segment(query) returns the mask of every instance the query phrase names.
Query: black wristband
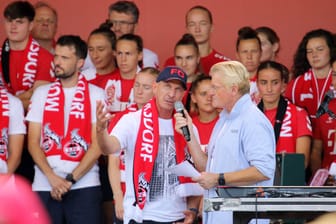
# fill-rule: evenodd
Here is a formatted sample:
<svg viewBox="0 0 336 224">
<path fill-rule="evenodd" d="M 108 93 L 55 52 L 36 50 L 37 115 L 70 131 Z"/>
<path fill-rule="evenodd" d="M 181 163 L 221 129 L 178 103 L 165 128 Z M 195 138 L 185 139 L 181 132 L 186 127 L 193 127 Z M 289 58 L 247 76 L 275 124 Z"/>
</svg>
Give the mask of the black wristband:
<svg viewBox="0 0 336 224">
<path fill-rule="evenodd" d="M 77 181 L 73 178 L 73 174 L 72 173 L 68 173 L 65 178 L 65 179 L 73 184 L 77 183 L 75 182 Z"/>
<path fill-rule="evenodd" d="M 218 185 L 221 186 L 225 186 L 226 182 L 224 177 L 224 173 L 220 173 L 219 176 L 218 181 Z"/>
</svg>

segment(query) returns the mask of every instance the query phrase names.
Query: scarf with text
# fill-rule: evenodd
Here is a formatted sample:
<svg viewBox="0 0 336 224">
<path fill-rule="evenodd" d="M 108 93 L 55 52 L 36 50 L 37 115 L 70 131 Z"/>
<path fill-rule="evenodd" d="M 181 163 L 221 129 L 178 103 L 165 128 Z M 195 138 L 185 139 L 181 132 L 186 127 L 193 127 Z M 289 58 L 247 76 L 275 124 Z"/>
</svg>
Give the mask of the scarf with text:
<svg viewBox="0 0 336 224">
<path fill-rule="evenodd" d="M 80 75 L 72 101 L 69 116 L 67 133 L 65 135 L 64 121 L 65 117 L 64 112 L 65 104 L 65 97 L 61 83 L 58 81 L 52 84 L 48 93 L 46 102 L 44 106 L 42 147 L 46 156 L 60 155 L 62 160 L 80 162 L 88 149 L 91 142 L 91 107 L 88 82 L 86 80 L 83 75 Z"/>
<path fill-rule="evenodd" d="M 40 47 L 39 43 L 30 36 L 28 42 L 27 46 L 24 50 L 22 61 L 20 63 L 17 67 L 18 68 L 16 76 L 16 80 L 11 81 L 15 81 L 19 80 L 18 89 L 22 90 L 26 90 L 30 89 L 33 85 L 35 81 L 35 76 L 37 71 L 38 57 Z M 10 73 L 10 49 L 9 40 L 7 39 L 2 47 L 1 58 L 1 64 L 3 72 L 3 80 L 8 89 L 12 89 L 10 87 L 11 80 Z M 17 93 L 12 93 L 15 94 Z"/>
<path fill-rule="evenodd" d="M 141 113 L 141 120 L 138 134 L 136 142 L 134 156 L 133 181 L 135 193 L 135 201 L 134 205 L 137 204 L 141 210 L 144 208 L 146 200 L 149 190 L 149 185 L 152 175 L 152 173 L 158 151 L 159 145 L 159 118 L 155 99 L 152 99 L 150 102 L 143 106 Z M 185 159 L 185 150 L 186 142 L 182 136 L 174 130 L 174 138 L 176 154 L 176 164 L 182 163 Z M 190 178 L 179 176 L 180 184 L 191 182 Z M 176 120 L 172 119 L 174 125 L 175 121 Z"/>
<path fill-rule="evenodd" d="M 283 121 L 284 119 L 287 108 L 288 102 L 283 96 L 280 96 L 275 119 L 274 129 L 275 139 L 276 143 L 278 143 L 279 138 Z M 257 105 L 260 110 L 264 113 L 264 103 L 261 99 L 261 102 Z"/>
<path fill-rule="evenodd" d="M 9 101 L 7 93 L 7 90 L 0 84 L 0 126 L 1 130 L 0 143 L 0 160 L 2 160 L 7 161 L 8 155 L 8 138 L 9 118 Z"/>
</svg>

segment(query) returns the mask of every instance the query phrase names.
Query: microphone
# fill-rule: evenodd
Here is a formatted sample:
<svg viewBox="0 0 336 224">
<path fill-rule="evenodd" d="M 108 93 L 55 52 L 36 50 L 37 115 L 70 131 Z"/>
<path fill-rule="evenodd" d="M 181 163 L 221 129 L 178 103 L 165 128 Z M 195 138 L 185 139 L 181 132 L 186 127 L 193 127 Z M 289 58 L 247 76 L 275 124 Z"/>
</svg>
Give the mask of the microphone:
<svg viewBox="0 0 336 224">
<path fill-rule="evenodd" d="M 335 96 L 334 97 L 334 92 L 333 90 L 329 90 L 324 97 L 324 98 L 318 109 L 316 113 L 316 118 L 318 118 L 324 114 L 324 113 L 328 113 L 330 112 L 328 108 L 328 107 L 330 100 L 334 98 Z"/>
<path fill-rule="evenodd" d="M 184 108 L 183 103 L 180 101 L 176 101 L 174 105 L 176 112 L 181 113 L 185 118 L 184 110 L 183 112 Z M 184 137 L 187 142 L 190 141 L 190 133 L 187 125 L 182 127 L 181 126 L 182 132 Z"/>
</svg>

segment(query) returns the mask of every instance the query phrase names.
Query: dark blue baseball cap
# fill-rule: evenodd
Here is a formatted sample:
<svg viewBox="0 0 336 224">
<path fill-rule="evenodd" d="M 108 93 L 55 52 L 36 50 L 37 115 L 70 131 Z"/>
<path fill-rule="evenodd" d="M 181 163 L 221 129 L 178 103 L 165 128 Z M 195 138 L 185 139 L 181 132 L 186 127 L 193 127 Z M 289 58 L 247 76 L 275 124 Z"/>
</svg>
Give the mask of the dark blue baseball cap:
<svg viewBox="0 0 336 224">
<path fill-rule="evenodd" d="M 187 88 L 187 74 L 180 68 L 176 66 L 169 66 L 167 67 L 166 67 L 160 72 L 156 82 L 164 81 L 177 80 L 181 82 L 184 89 L 186 90 Z"/>
</svg>

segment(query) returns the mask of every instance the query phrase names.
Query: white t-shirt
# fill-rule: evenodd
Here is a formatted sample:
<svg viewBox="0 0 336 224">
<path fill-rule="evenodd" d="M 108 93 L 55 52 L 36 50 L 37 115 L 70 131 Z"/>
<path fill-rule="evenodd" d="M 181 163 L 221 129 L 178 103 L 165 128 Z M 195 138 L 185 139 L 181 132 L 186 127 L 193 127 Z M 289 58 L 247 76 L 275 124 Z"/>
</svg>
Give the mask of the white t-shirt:
<svg viewBox="0 0 336 224">
<path fill-rule="evenodd" d="M 42 124 L 43 120 L 43 115 L 44 107 L 47 96 L 49 89 L 52 84 L 48 84 L 39 87 L 35 90 L 33 95 L 31 101 L 30 109 L 27 115 L 26 120 L 30 122 L 36 122 Z M 56 174 L 62 177 L 65 177 L 67 173 L 71 173 L 74 169 L 74 168 L 78 166 L 79 162 L 61 160 L 59 156 L 48 156 L 47 159 L 49 164 L 53 169 Z M 99 175 L 99 169 L 96 163 L 77 183 L 72 186 L 72 189 L 77 189 L 87 187 L 96 186 L 100 186 Z M 104 91 L 100 88 L 94 85 L 90 84 L 89 85 L 91 108 L 91 123 L 96 123 L 96 104 L 97 100 L 104 101 Z M 34 191 L 50 191 L 51 187 L 46 177 L 42 171 L 35 165 L 35 174 L 34 181 L 32 186 Z M 67 126 L 72 100 L 76 90 L 76 86 L 71 88 L 63 88 L 65 96 L 65 118 L 64 122 L 65 132 L 67 131 Z"/>
<path fill-rule="evenodd" d="M 173 137 L 174 133 L 172 119 L 163 119 L 159 118 L 160 135 L 159 140 L 159 149 L 153 170 L 152 176 L 145 206 L 143 210 L 143 220 L 152 220 L 160 222 L 174 221 L 184 218 L 183 210 L 186 210 L 186 197 L 178 197 L 176 193 L 176 188 L 179 184 L 178 178 L 177 176 L 166 171 L 168 167 L 176 165 L 176 155 L 174 139 Z M 141 116 L 141 110 L 124 115 L 111 132 L 111 134 L 119 139 L 121 147 L 126 149 L 125 153 L 126 179 L 126 191 L 124 199 L 124 222 L 127 223 L 135 217 L 133 204 L 135 201 L 133 179 L 133 170 L 134 152 Z"/>
<path fill-rule="evenodd" d="M 24 111 L 23 106 L 20 100 L 16 97 L 9 93 L 8 92 L 9 110 L 9 118 L 8 131 L 8 135 L 25 134 L 26 134 L 26 126 L 24 120 Z M 0 173 L 7 173 L 8 171 L 6 162 L 0 159 Z M 5 131 L 2 126 L 1 129 L 1 136 L 3 131 Z"/>
</svg>

